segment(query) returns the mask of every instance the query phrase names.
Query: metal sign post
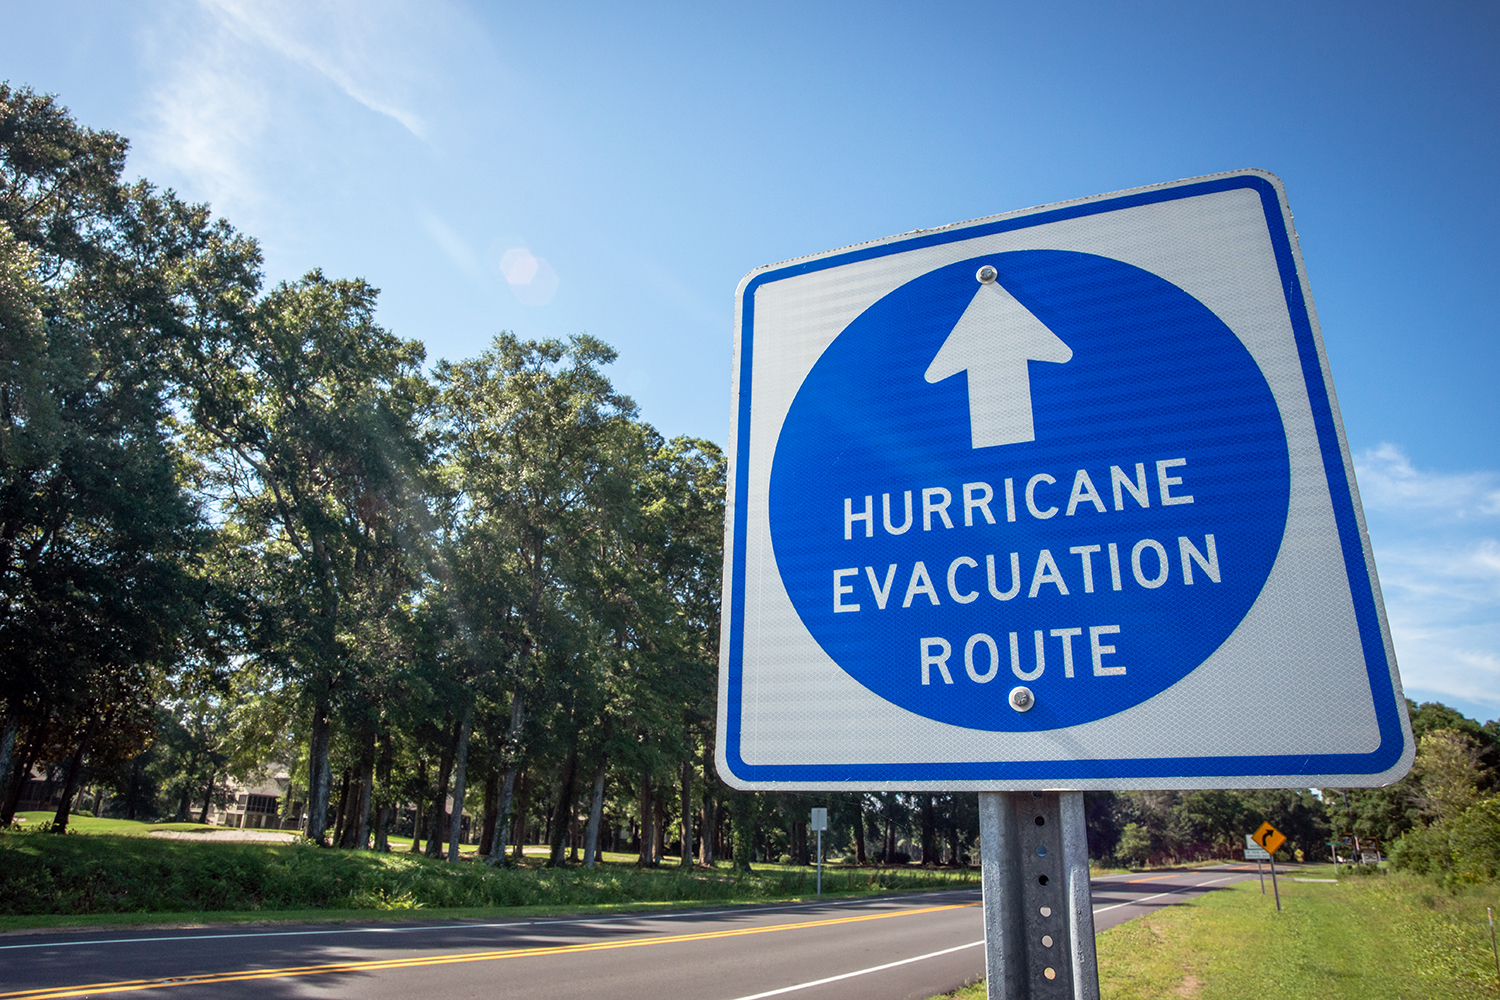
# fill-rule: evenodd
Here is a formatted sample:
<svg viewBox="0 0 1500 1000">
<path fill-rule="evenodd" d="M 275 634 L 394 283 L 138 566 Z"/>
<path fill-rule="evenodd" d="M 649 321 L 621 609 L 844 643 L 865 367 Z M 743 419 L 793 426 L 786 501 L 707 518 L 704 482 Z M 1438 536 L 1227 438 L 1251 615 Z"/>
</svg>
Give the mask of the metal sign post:
<svg viewBox="0 0 1500 1000">
<path fill-rule="evenodd" d="M 810 827 L 817 832 L 817 895 L 821 898 L 822 890 L 823 842 L 823 833 L 828 827 L 828 811 L 826 807 L 811 808 Z"/>
<path fill-rule="evenodd" d="M 1246 852 L 1248 860 L 1254 849 L 1258 865 L 1262 855 L 1269 861 L 1277 910 L 1281 911 L 1274 859 L 1274 853 L 1286 842 L 1286 837 L 1268 822 L 1263 822 L 1256 832 L 1246 837 L 1247 843 Z"/>
<path fill-rule="evenodd" d="M 1083 795 L 1078 792 L 980 792 L 979 797 L 980 843 L 985 924 L 987 989 L 990 1000 L 1097 1000 L 1099 993 Z"/>
<path fill-rule="evenodd" d="M 1255 835 L 1245 834 L 1245 842 L 1244 855 L 1246 861 L 1255 860 L 1257 864 L 1257 869 L 1262 895 L 1264 895 L 1264 875 L 1262 867 L 1262 862 L 1270 859 L 1270 853 L 1256 841 Z"/>
</svg>

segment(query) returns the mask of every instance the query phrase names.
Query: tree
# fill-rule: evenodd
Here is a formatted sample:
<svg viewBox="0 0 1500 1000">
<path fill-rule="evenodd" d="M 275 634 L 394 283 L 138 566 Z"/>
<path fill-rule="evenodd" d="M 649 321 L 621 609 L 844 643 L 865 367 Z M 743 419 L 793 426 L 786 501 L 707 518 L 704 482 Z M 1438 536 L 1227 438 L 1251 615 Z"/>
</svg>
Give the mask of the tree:
<svg viewBox="0 0 1500 1000">
<path fill-rule="evenodd" d="M 183 487 L 184 464 L 172 424 L 171 397 L 178 354 L 220 317 L 223 302 L 241 300 L 258 286 L 259 250 L 203 208 L 120 178 L 127 145 L 118 135 L 81 128 L 53 98 L 0 84 L 0 419 L 0 686 L 5 722 L 0 754 L 21 735 L 17 715 L 27 718 L 26 744 L 59 741 L 71 752 L 68 783 L 75 784 L 92 742 L 149 709 L 159 675 L 190 641 L 211 589 L 195 569 L 208 535 L 199 512 Z"/>
<path fill-rule="evenodd" d="M 257 654 L 281 665 L 296 685 L 311 715 L 308 838 L 324 844 L 330 786 L 329 752 L 336 702 L 353 681 L 349 640 L 362 608 L 350 600 L 404 522 L 413 472 L 422 460 L 416 425 L 428 391 L 421 373 L 422 346 L 390 335 L 373 321 L 376 290 L 360 280 L 333 280 L 314 270 L 297 282 L 283 284 L 201 340 L 183 360 L 193 426 L 192 441 L 204 459 L 208 482 L 219 497 L 223 515 L 243 524 L 262 567 L 261 611 L 251 637 Z"/>
<path fill-rule="evenodd" d="M 1417 782 L 1412 797 L 1425 814 L 1438 821 L 1445 821 L 1461 814 L 1480 799 L 1481 749 L 1473 738 L 1457 730 L 1444 728 L 1433 730 L 1420 738 L 1412 773 Z"/>
<path fill-rule="evenodd" d="M 617 393 L 600 369 L 614 360 L 616 352 L 591 337 L 529 342 L 502 333 L 481 357 L 457 364 L 441 363 L 437 372 L 448 429 L 448 476 L 458 497 L 458 515 L 493 568 L 490 587 L 463 596 L 469 628 L 488 637 L 481 647 L 504 659 L 493 666 L 499 682 L 509 693 L 510 713 L 501 744 L 505 758 L 497 827 L 489 862 L 503 864 L 516 778 L 523 761 L 527 698 L 548 666 L 561 666 L 553 647 L 568 620 L 564 598 L 566 577 L 596 512 L 609 506 L 620 488 L 607 444 L 635 415 L 634 403 Z"/>
</svg>

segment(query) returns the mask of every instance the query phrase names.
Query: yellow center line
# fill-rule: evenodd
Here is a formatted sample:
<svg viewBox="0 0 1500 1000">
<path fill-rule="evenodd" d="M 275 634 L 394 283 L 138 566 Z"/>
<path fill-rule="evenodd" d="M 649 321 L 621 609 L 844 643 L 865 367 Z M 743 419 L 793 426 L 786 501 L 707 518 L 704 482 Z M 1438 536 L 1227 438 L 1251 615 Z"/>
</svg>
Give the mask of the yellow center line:
<svg viewBox="0 0 1500 1000">
<path fill-rule="evenodd" d="M 620 941 L 598 942 L 392 959 L 377 959 L 304 966 L 89 984 L 0 993 L 0 1000 L 52 1000 L 56 998 L 131 992 L 189 984 L 198 985 L 338 973 L 360 972 L 601 951 L 664 944 L 681 943 L 845 924 L 973 907 L 979 903 L 965 903 L 873 914 L 678 935 L 638 938 Z"/>
</svg>

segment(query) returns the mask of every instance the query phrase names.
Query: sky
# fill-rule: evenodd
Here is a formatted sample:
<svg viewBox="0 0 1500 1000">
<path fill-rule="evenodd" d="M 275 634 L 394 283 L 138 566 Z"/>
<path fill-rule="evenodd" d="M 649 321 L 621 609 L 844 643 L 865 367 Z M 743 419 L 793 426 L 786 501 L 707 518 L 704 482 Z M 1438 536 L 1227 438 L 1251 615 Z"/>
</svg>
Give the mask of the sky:
<svg viewBox="0 0 1500 1000">
<path fill-rule="evenodd" d="M 1203 4 L 1182 2 L 641 4 L 330 0 L 0 0 L 0 79 L 57 94 L 83 123 L 131 138 L 128 172 L 202 202 L 262 243 L 267 281 L 293 280 L 313 268 L 380 287 L 379 320 L 396 334 L 425 342 L 430 359 L 473 357 L 501 330 L 529 339 L 592 333 L 620 351 L 611 375 L 660 431 L 728 442 L 734 287 L 752 267 L 861 241 L 1047 203 L 1242 167 L 1266 168 L 1283 179 L 1298 231 L 1358 478 L 1407 696 L 1445 702 L 1482 721 L 1500 716 L 1500 331 L 1495 308 L 1500 268 L 1500 6 L 1488 2 Z"/>
</svg>

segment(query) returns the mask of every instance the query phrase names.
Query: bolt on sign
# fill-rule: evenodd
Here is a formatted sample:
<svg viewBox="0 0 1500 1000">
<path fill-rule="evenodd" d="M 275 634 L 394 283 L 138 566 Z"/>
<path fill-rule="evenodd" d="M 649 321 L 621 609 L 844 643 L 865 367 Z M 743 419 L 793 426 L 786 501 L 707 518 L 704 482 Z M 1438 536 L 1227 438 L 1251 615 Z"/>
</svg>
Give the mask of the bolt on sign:
<svg viewBox="0 0 1500 1000">
<path fill-rule="evenodd" d="M 721 775 L 736 788 L 1082 789 L 1381 785 L 1401 777 L 1413 757 L 1410 730 L 1341 418 L 1284 191 L 1276 176 L 1250 169 L 1058 204 L 898 236 L 752 270 L 739 286 L 717 753 Z"/>
</svg>

